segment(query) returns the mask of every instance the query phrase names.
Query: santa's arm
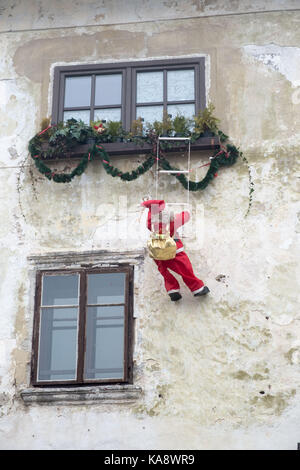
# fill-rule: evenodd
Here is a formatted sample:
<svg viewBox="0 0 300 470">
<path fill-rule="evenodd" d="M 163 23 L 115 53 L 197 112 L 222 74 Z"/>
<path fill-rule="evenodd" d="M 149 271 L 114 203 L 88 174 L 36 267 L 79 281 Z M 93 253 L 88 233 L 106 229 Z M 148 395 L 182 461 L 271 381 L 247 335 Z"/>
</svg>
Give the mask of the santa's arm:
<svg viewBox="0 0 300 470">
<path fill-rule="evenodd" d="M 176 232 L 179 228 L 190 220 L 190 215 L 189 211 L 182 211 L 182 212 L 175 215 L 174 220 L 174 232 Z"/>
</svg>

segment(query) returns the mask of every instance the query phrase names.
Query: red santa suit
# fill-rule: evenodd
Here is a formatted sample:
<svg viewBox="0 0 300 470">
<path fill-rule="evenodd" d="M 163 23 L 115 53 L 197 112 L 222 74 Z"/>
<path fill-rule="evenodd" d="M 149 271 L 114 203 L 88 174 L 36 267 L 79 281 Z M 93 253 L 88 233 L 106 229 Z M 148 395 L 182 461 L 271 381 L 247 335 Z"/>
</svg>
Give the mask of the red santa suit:
<svg viewBox="0 0 300 470">
<path fill-rule="evenodd" d="M 177 280 L 170 272 L 170 270 L 181 275 L 183 280 L 187 286 L 194 295 L 201 292 L 204 288 L 204 282 L 195 276 L 190 260 L 184 251 L 184 246 L 177 233 L 178 228 L 187 223 L 190 219 L 190 214 L 188 211 L 184 211 L 174 216 L 174 220 L 170 220 L 170 236 L 174 237 L 177 248 L 175 258 L 168 260 L 154 260 L 158 267 L 159 272 L 162 274 L 168 295 L 180 291 L 180 286 Z M 166 230 L 166 224 L 158 221 L 158 215 L 165 207 L 165 202 L 162 200 L 149 200 L 142 203 L 142 206 L 146 207 L 149 211 L 148 213 L 147 226 L 149 230 L 154 229 L 155 232 L 164 233 Z"/>
</svg>

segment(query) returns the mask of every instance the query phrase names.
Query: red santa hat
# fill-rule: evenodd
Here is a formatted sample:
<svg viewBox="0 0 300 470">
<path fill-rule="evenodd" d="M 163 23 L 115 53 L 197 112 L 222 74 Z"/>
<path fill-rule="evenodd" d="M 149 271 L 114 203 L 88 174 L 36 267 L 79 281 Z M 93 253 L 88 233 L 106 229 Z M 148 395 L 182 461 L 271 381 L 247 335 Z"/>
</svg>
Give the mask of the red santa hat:
<svg viewBox="0 0 300 470">
<path fill-rule="evenodd" d="M 160 212 L 164 210 L 165 206 L 165 201 L 163 200 L 147 200 L 143 202 L 142 201 L 141 205 L 146 208 L 148 208 L 152 215 L 158 214 Z"/>
</svg>

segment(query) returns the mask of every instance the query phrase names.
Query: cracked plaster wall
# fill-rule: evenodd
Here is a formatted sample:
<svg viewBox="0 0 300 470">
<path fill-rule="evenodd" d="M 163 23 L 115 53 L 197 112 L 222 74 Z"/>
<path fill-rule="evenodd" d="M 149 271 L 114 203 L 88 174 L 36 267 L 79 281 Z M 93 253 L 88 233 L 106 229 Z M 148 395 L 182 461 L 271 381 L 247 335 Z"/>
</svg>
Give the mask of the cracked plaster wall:
<svg viewBox="0 0 300 470">
<path fill-rule="evenodd" d="M 74 16 L 61 1 L 58 14 L 57 2 L 39 2 L 39 14 L 34 1 L 28 9 L 17 2 L 2 2 L 0 10 L 2 21 L 0 69 L 0 198 L 1 222 L 0 297 L 1 301 L 0 356 L 0 448 L 295 448 L 300 439 L 299 418 L 300 350 L 298 292 L 297 234 L 299 230 L 297 179 L 299 148 L 300 105 L 297 101 L 300 40 L 299 11 L 221 16 L 223 12 L 240 13 L 238 2 L 164 2 L 161 21 L 148 21 L 147 9 L 137 9 L 137 2 L 130 2 L 126 12 L 120 3 L 117 17 L 113 7 L 108 14 L 103 1 L 96 10 L 88 3 L 83 17 L 81 2 L 73 2 Z M 144 395 L 136 404 L 123 406 L 25 406 L 19 396 L 20 390 L 28 385 L 30 363 L 33 295 L 27 255 L 59 251 L 143 249 L 147 236 L 145 229 L 137 230 L 140 213 L 137 206 L 143 196 L 151 194 L 154 178 L 152 171 L 132 183 L 121 183 L 109 177 L 96 162 L 91 163 L 84 175 L 67 185 L 58 185 L 44 179 L 32 166 L 26 149 L 28 141 L 38 130 L 40 119 L 51 112 L 51 75 L 55 64 L 106 62 L 205 55 L 209 72 L 207 87 L 208 97 L 215 104 L 222 130 L 242 149 L 250 164 L 255 187 L 253 203 L 248 218 L 244 217 L 248 203 L 248 168 L 241 162 L 226 170 L 220 170 L 218 178 L 202 193 L 190 195 L 194 216 L 199 218 L 201 240 L 187 239 L 185 245 L 197 273 L 210 286 L 211 294 L 207 299 L 194 300 L 183 286 L 183 302 L 173 306 L 164 292 L 162 280 L 152 261 L 145 257 L 144 279 L 135 283 L 139 294 L 139 315 L 135 322 L 135 383 L 143 387 Z M 180 202 L 186 194 L 179 183 L 165 179 L 161 188 L 162 194 L 168 201 Z M 135 156 L 130 161 L 121 157 L 113 161 L 121 168 L 128 171 L 143 157 Z M 192 167 L 200 167 L 208 155 L 197 154 L 192 156 Z M 110 239 L 117 220 L 121 222 L 121 240 Z M 79 18 L 92 26 L 71 28 Z M 284 8 L 283 2 L 268 2 L 273 10 Z M 182 11 L 188 4 L 191 19 L 182 18 Z M 198 180 L 204 175 L 205 169 L 198 169 L 195 176 Z M 213 14 L 208 18 L 196 18 L 204 12 Z M 102 25 L 102 21 L 128 24 Z M 295 2 L 287 2 L 286 9 L 295 7 Z M 100 14 L 95 24 L 88 19 Z M 55 25 L 56 30 L 43 29 Z"/>
<path fill-rule="evenodd" d="M 40 0 L 36 1 L 26 0 L 30 7 L 24 9 L 24 0 L 2 0 L 0 4 L 0 31 L 49 28 L 70 27 L 81 25 L 96 25 L 151 21 L 178 18 L 200 17 L 253 12 L 262 12 L 299 9 L 299 0 L 254 0 L 250 2 L 246 0 L 134 0 L 126 1 L 126 8 L 124 0 L 100 0 L 96 2 L 92 0 L 50 0 Z"/>
</svg>

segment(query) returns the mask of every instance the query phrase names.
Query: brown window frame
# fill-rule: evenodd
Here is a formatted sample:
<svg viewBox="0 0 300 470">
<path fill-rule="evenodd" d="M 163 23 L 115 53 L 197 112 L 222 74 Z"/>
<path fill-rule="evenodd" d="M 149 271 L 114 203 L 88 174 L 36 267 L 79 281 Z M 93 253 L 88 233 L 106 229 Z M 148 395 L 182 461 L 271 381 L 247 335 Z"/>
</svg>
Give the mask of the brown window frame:
<svg viewBox="0 0 300 470">
<path fill-rule="evenodd" d="M 133 360 L 132 356 L 133 346 L 133 281 L 134 269 L 132 265 L 123 265 L 118 267 L 67 269 L 39 270 L 36 274 L 36 285 L 34 315 L 32 346 L 31 371 L 31 386 L 54 386 L 61 385 L 66 386 L 100 384 L 133 383 Z M 114 379 L 84 379 L 84 358 L 86 343 L 86 321 L 87 299 L 87 274 L 91 274 L 105 273 L 125 273 L 124 326 L 124 374 L 122 379 L 118 378 Z M 42 277 L 45 275 L 60 275 L 72 274 L 79 274 L 79 315 L 78 319 L 76 379 L 68 380 L 62 380 L 44 381 L 38 380 L 38 363 L 40 328 L 40 320 L 42 285 Z"/>
<path fill-rule="evenodd" d="M 205 57 L 196 57 L 198 58 L 140 61 L 115 63 L 66 66 L 59 66 L 54 69 L 53 97 L 52 116 L 52 124 L 56 124 L 63 119 L 63 111 L 70 110 L 91 109 L 90 120 L 94 120 L 94 109 L 109 108 L 119 108 L 119 105 L 94 106 L 95 84 L 95 78 L 97 74 L 122 73 L 123 78 L 122 83 L 121 116 L 123 128 L 127 131 L 130 131 L 131 123 L 136 117 L 136 73 L 142 71 L 164 71 L 164 98 L 162 104 L 166 110 L 168 104 L 184 104 L 192 102 L 190 101 L 173 101 L 167 102 L 166 83 L 166 75 L 168 70 L 195 69 L 195 100 L 191 100 L 195 104 L 195 114 L 204 109 L 206 105 L 205 86 Z M 92 76 L 92 80 L 91 101 L 90 106 L 84 107 L 64 108 L 64 98 L 65 78 L 69 76 L 84 76 L 87 75 Z M 147 102 L 144 106 L 158 105 L 158 102 Z M 144 104 L 139 103 L 140 106 Z"/>
</svg>

